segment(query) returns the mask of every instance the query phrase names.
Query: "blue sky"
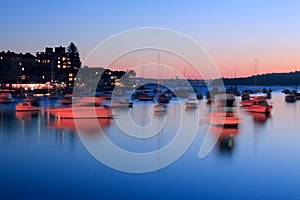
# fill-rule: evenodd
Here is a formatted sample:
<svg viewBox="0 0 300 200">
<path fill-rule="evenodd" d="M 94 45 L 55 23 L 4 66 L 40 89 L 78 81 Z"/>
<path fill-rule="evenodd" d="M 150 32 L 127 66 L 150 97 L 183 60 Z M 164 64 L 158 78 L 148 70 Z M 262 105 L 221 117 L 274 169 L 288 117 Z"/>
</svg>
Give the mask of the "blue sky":
<svg viewBox="0 0 300 200">
<path fill-rule="evenodd" d="M 98 1 L 94 0 L 80 1 L 60 1 L 56 0 L 50 1 L 22 1 L 13 0 L 1 2 L 0 19 L 2 26 L 0 34 L 0 50 L 10 50 L 20 52 L 29 51 L 33 53 L 41 51 L 47 46 L 68 45 L 72 40 L 78 46 L 83 59 L 93 47 L 108 37 L 128 29 L 151 26 L 169 28 L 182 32 L 190 36 L 203 45 L 220 68 L 221 73 L 225 76 L 232 76 L 234 66 L 237 70 L 238 75 L 245 76 L 253 73 L 254 60 L 258 60 L 258 73 L 277 71 L 289 71 L 300 68 L 300 38 L 300 1 L 272 1 L 268 0 L 262 1 L 255 0 L 197 1 L 149 1 Z"/>
</svg>

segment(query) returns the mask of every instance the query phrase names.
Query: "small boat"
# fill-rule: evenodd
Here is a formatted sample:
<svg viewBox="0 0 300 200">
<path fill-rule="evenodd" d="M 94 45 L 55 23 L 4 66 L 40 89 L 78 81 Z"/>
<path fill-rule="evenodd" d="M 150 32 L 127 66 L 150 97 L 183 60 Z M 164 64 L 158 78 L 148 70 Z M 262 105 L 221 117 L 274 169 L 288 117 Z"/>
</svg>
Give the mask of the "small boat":
<svg viewBox="0 0 300 200">
<path fill-rule="evenodd" d="M 156 103 L 153 107 L 153 111 L 156 112 L 166 112 L 166 108 L 163 104 L 159 103 L 157 105 Z"/>
<path fill-rule="evenodd" d="M 72 104 L 72 101 L 76 99 L 71 95 L 73 94 L 67 94 L 60 100 L 62 104 L 67 105 Z"/>
<path fill-rule="evenodd" d="M 203 99 L 203 95 L 200 93 L 199 92 L 196 96 L 197 99 L 199 100 Z"/>
<path fill-rule="evenodd" d="M 72 103 L 72 107 L 66 107 L 52 108 L 45 111 L 48 112 L 58 118 L 69 119 L 83 119 L 102 118 L 110 118 L 112 117 L 111 113 L 111 109 L 110 109 L 106 106 L 101 106 L 101 104 L 103 100 L 103 98 L 99 97 L 83 97 L 81 98 L 76 100 L 76 102 Z"/>
<path fill-rule="evenodd" d="M 174 91 L 175 96 L 181 98 L 185 98 L 189 97 L 190 93 L 189 90 L 183 87 L 182 87 L 178 88 L 178 89 Z"/>
<path fill-rule="evenodd" d="M 0 103 L 11 103 L 15 101 L 11 94 L 9 93 L 1 93 L 0 96 Z"/>
<path fill-rule="evenodd" d="M 144 90 L 140 91 L 135 92 L 134 96 L 133 94 L 133 98 L 135 98 L 141 101 L 153 101 L 155 96 L 153 94 L 151 90 Z"/>
<path fill-rule="evenodd" d="M 132 107 L 133 103 L 129 101 L 129 99 L 125 97 L 118 97 L 120 98 L 115 98 L 111 100 L 111 107 Z"/>
<path fill-rule="evenodd" d="M 271 113 L 273 106 L 268 104 L 268 102 L 266 100 L 266 96 L 256 96 L 249 100 L 241 102 L 242 106 L 242 108 L 249 112 L 264 113 Z"/>
<path fill-rule="evenodd" d="M 164 95 L 159 95 L 158 98 L 158 102 L 161 103 L 169 103 L 169 102 L 171 98 L 168 94 L 162 94 Z"/>
<path fill-rule="evenodd" d="M 217 111 L 219 112 L 213 112 L 208 115 L 210 125 L 225 127 L 238 127 L 240 121 L 238 117 L 235 116 L 234 112 L 227 112 L 225 109 L 223 112 Z"/>
<path fill-rule="evenodd" d="M 111 111 L 108 107 L 99 107 L 85 106 L 73 107 L 75 106 L 71 107 L 55 108 L 54 108 L 46 110 L 46 112 L 48 112 L 53 115 L 57 118 L 68 119 L 83 119 L 102 118 L 112 118 Z"/>
<path fill-rule="evenodd" d="M 243 101 L 251 99 L 250 98 L 250 94 L 247 92 L 243 92 L 241 96 L 242 100 Z"/>
<path fill-rule="evenodd" d="M 214 102 L 212 105 L 212 111 L 208 116 L 209 119 L 209 123 L 214 126 L 227 127 L 238 127 L 240 121 L 238 117 L 235 116 L 235 112 L 234 108 L 235 104 L 234 105 L 235 98 L 233 94 L 229 93 L 220 93 L 215 95 L 214 96 Z"/>
<path fill-rule="evenodd" d="M 17 112 L 18 111 L 40 111 L 41 109 L 42 108 L 38 107 L 38 103 L 33 101 L 26 101 L 16 104 L 15 108 Z"/>
<path fill-rule="evenodd" d="M 290 93 L 285 96 L 285 100 L 286 102 L 290 102 L 291 103 L 296 101 L 297 99 L 296 95 L 294 93 Z"/>
<path fill-rule="evenodd" d="M 188 108 L 196 108 L 198 105 L 198 100 L 195 98 L 188 98 L 185 102 L 185 106 Z"/>
</svg>

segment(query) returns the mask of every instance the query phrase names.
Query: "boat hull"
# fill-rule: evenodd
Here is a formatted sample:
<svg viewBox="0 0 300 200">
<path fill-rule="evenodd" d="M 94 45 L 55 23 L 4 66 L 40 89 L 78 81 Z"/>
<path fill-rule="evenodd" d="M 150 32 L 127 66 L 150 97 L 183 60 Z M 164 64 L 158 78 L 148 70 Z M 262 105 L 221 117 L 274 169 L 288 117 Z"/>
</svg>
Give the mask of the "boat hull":
<svg viewBox="0 0 300 200">
<path fill-rule="evenodd" d="M 111 111 L 109 108 L 105 107 L 70 107 L 66 108 L 56 108 L 47 110 L 47 112 L 48 112 L 58 118 L 69 119 L 79 119 L 104 118 L 108 118 L 112 117 Z"/>
</svg>

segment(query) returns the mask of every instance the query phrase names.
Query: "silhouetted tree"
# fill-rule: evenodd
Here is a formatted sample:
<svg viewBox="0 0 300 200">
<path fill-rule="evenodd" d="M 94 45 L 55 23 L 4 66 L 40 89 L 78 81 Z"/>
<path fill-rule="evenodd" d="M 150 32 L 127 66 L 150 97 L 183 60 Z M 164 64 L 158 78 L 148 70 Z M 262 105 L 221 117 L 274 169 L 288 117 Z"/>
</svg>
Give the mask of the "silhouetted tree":
<svg viewBox="0 0 300 200">
<path fill-rule="evenodd" d="M 76 46 L 72 41 L 69 46 L 67 48 L 67 52 L 71 54 L 78 53 L 78 50 Z"/>
<path fill-rule="evenodd" d="M 72 41 L 69 46 L 67 48 L 67 67 L 65 71 L 65 78 L 68 85 L 70 84 L 68 83 L 73 83 L 74 79 L 76 76 L 77 72 L 81 66 L 81 63 L 79 54 L 78 49 L 74 43 Z M 69 75 L 72 74 L 72 76 Z"/>
<path fill-rule="evenodd" d="M 129 78 L 131 75 L 134 79 L 136 75 L 136 72 L 133 70 L 129 70 L 128 72 Z"/>
</svg>

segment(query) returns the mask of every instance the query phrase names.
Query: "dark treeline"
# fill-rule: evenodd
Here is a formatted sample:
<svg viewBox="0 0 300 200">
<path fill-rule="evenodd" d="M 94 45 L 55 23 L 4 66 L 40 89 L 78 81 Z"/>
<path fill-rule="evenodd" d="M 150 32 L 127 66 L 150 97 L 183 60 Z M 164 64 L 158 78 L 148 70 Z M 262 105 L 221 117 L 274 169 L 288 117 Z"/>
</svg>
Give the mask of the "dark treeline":
<svg viewBox="0 0 300 200">
<path fill-rule="evenodd" d="M 265 74 L 242 78 L 223 78 L 223 80 L 225 85 L 296 85 L 300 84 L 300 73 L 298 70 L 297 72 L 283 73 L 279 73 Z"/>
</svg>

